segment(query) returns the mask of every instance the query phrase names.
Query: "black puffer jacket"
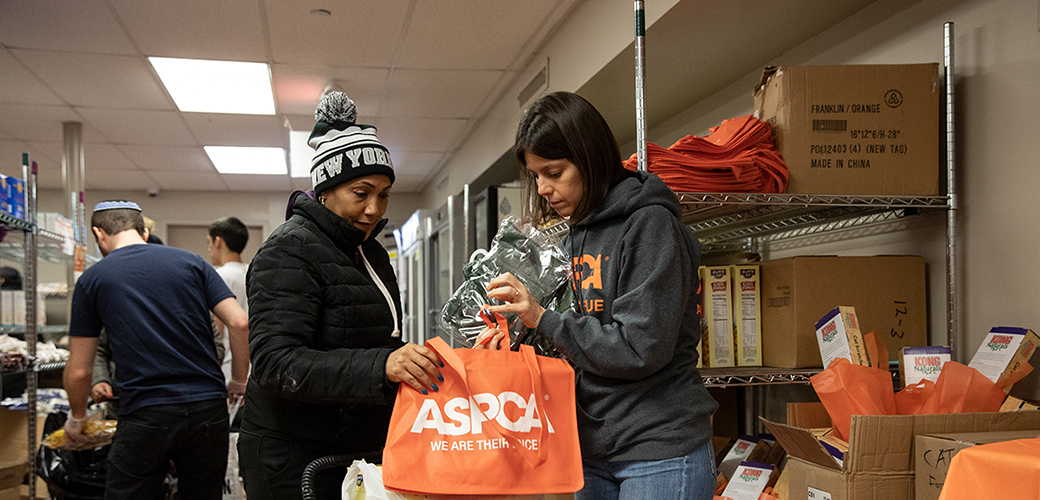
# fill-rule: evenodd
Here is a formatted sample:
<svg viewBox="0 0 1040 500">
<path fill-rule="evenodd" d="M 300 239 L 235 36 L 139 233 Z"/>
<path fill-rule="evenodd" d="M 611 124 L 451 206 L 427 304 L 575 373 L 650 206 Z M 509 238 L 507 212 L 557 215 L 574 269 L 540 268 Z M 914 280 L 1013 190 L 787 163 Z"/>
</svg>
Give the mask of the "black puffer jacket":
<svg viewBox="0 0 1040 500">
<path fill-rule="evenodd" d="M 358 252 L 359 244 L 393 299 L 400 318 L 400 291 L 387 252 L 375 239 L 387 220 L 382 221 L 364 242 L 364 233 L 308 196 L 299 193 L 291 203 L 293 215 L 273 232 L 254 256 L 246 278 L 249 307 L 249 346 L 252 368 L 247 388 L 243 428 L 265 429 L 299 444 L 333 448 L 344 452 L 377 450 L 384 444 L 396 390 L 385 381 L 385 365 L 389 354 L 404 344 L 390 334 L 396 326 L 385 297 L 371 278 Z"/>
</svg>

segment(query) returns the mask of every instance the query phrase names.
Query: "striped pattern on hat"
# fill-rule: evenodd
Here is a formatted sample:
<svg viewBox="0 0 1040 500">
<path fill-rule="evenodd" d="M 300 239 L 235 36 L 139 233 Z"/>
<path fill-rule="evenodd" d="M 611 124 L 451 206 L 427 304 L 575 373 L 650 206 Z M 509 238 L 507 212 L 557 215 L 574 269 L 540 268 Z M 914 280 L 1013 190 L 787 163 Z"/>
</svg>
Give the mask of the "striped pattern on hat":
<svg viewBox="0 0 1040 500">
<path fill-rule="evenodd" d="M 316 196 L 329 189 L 353 179 L 376 174 L 387 175 L 392 183 L 395 179 L 392 162 L 388 150 L 377 140 L 375 127 L 368 125 L 359 125 L 355 123 L 357 114 L 355 104 L 342 92 L 329 92 L 319 103 L 315 113 L 316 123 L 307 143 L 315 150 L 310 171 L 313 190 Z"/>
</svg>

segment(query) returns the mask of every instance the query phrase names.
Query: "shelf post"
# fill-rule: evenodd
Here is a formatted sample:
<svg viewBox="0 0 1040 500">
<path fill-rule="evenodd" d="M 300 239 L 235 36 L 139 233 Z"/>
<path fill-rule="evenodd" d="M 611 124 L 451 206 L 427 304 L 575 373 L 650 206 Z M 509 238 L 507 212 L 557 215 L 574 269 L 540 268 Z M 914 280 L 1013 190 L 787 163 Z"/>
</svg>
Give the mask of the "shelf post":
<svg viewBox="0 0 1040 500">
<path fill-rule="evenodd" d="M 36 178 L 37 174 L 37 164 L 34 160 L 30 163 L 28 153 L 23 153 L 23 176 L 25 180 L 25 215 L 30 227 L 24 237 L 23 290 L 26 303 L 25 338 L 29 360 L 29 368 L 26 372 L 27 390 L 27 411 L 29 474 L 29 497 L 36 499 L 36 471 L 35 467 L 37 420 L 38 361 L 36 357 L 38 336 L 36 320 L 37 264 L 37 226 L 36 222 L 37 194 Z"/>
<path fill-rule="evenodd" d="M 955 139 L 955 123 L 954 26 L 954 22 L 945 22 L 944 27 L 945 106 L 945 113 L 947 193 L 949 200 L 949 209 L 947 213 L 946 247 L 947 289 L 947 344 L 950 348 L 954 359 L 957 359 L 959 344 L 958 305 L 957 296 L 958 290 L 956 240 L 956 213 L 958 208 L 956 185 Z"/>
<path fill-rule="evenodd" d="M 646 109 L 645 108 L 645 19 L 644 0 L 635 0 L 634 4 L 635 14 L 635 76 L 636 98 L 636 126 L 638 171 L 647 171 Z"/>
</svg>

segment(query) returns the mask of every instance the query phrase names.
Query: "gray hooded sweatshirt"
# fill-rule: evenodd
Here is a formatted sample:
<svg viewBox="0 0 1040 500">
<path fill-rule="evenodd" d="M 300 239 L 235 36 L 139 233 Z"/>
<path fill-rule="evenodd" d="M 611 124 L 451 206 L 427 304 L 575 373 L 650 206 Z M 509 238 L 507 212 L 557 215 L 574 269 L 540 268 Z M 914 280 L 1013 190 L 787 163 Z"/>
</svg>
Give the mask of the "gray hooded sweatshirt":
<svg viewBox="0 0 1040 500">
<path fill-rule="evenodd" d="M 655 175 L 640 172 L 612 187 L 603 202 L 582 220 L 573 225 L 562 246 L 571 253 L 581 312 L 545 312 L 537 327 L 575 367 L 578 428 L 583 458 L 603 461 L 660 460 L 684 456 L 710 441 L 712 433 L 710 418 L 718 406 L 703 385 L 698 369 L 696 346 L 701 337 L 701 294 L 697 272 L 700 258 L 700 243 L 680 219 L 680 206 L 674 193 Z"/>
</svg>

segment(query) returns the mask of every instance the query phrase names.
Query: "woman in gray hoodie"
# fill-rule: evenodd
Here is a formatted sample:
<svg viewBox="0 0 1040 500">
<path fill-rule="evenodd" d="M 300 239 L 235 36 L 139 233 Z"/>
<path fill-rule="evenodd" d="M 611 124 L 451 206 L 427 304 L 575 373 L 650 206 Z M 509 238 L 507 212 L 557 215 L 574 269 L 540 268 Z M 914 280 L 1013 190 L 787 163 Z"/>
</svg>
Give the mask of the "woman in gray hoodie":
<svg viewBox="0 0 1040 500">
<path fill-rule="evenodd" d="M 563 244 L 574 264 L 573 285 L 581 311 L 556 312 L 542 308 L 522 283 L 509 273 L 491 280 L 488 296 L 506 302 L 490 310 L 517 313 L 524 324 L 551 339 L 556 349 L 575 367 L 577 411 L 585 484 L 575 499 L 711 499 L 717 481 L 710 418 L 718 406 L 704 387 L 698 371 L 696 347 L 701 337 L 701 293 L 697 274 L 701 246 L 692 232 L 681 223 L 678 198 L 656 175 L 624 169 L 616 140 L 602 116 L 588 101 L 573 93 L 559 92 L 540 97 L 528 110 L 519 124 L 514 151 L 529 185 L 536 221 L 566 218 L 571 229 Z"/>
</svg>

